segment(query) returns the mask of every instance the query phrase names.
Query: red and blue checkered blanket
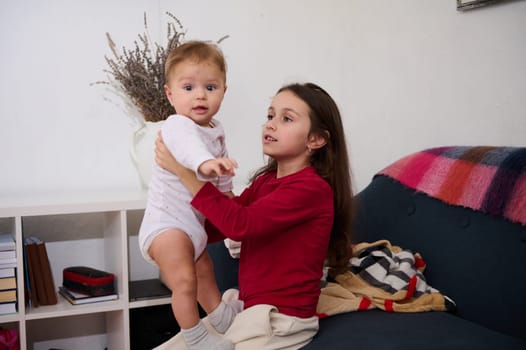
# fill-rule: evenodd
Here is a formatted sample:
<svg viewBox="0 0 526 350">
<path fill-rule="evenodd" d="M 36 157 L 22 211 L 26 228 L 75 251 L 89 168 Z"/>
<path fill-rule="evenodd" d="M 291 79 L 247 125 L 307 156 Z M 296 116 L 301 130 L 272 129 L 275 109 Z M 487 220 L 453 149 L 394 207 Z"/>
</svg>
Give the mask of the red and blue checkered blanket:
<svg viewBox="0 0 526 350">
<path fill-rule="evenodd" d="M 526 225 L 526 148 L 510 147 L 467 146 L 451 146 L 429 149 L 409 155 L 397 161 L 380 171 L 377 175 L 383 175 L 393 178 L 408 187 L 443 201 L 448 204 L 466 207 L 491 215 L 504 217 L 510 221 Z"/>
</svg>

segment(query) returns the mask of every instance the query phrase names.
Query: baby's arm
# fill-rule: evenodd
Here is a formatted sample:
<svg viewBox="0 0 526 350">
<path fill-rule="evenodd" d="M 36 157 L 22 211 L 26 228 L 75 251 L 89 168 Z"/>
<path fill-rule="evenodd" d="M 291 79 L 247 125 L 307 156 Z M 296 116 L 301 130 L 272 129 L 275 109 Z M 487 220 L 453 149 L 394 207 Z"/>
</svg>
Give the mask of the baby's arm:
<svg viewBox="0 0 526 350">
<path fill-rule="evenodd" d="M 221 176 L 225 175 L 234 177 L 235 173 L 234 169 L 238 167 L 237 163 L 234 159 L 228 158 L 217 158 L 215 159 L 210 159 L 202 163 L 198 168 L 199 173 L 204 176 Z"/>
</svg>

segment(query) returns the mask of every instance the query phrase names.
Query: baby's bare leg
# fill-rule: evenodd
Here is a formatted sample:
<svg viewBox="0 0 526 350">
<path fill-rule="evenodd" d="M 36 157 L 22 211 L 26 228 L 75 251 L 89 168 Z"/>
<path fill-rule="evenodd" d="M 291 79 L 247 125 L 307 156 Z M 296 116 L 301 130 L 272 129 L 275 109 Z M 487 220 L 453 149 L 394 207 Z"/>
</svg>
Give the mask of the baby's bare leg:
<svg viewBox="0 0 526 350">
<path fill-rule="evenodd" d="M 200 320 L 197 304 L 198 287 L 193 243 L 183 230 L 173 229 L 164 232 L 155 238 L 149 250 L 151 256 L 159 266 L 163 280 L 172 292 L 171 303 L 174 315 L 180 327 L 185 342 L 190 350 L 233 350 L 234 346 L 231 342 L 210 334 Z"/>
<path fill-rule="evenodd" d="M 196 272 L 198 284 L 197 287 L 197 300 L 207 314 L 211 313 L 219 304 L 221 301 L 221 295 L 215 278 L 212 261 L 207 251 L 205 250 L 196 262 Z"/>
<path fill-rule="evenodd" d="M 192 243 L 187 234 L 180 230 L 176 229 L 171 229 L 162 233 L 155 238 L 150 247 L 149 252 L 159 267 L 163 280 L 172 292 L 172 296 L 171 303 L 174 315 L 181 329 L 194 327 L 199 322 L 199 315 L 197 305 L 197 282 L 194 258 L 194 248 Z"/>
<path fill-rule="evenodd" d="M 208 315 L 210 323 L 218 333 L 224 334 L 230 326 L 237 314 L 242 311 L 242 304 L 240 303 L 235 304 L 229 303 L 225 303 L 221 301 L 221 295 L 216 283 L 212 261 L 206 249 L 196 262 L 196 267 L 198 283 L 197 296 L 199 302 Z"/>
</svg>

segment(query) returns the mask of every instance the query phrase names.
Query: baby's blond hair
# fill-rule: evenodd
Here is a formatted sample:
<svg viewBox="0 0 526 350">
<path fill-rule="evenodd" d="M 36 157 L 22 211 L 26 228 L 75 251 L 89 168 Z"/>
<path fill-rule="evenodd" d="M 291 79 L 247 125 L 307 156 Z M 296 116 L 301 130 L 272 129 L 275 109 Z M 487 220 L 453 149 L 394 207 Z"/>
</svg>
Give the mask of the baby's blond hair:
<svg viewBox="0 0 526 350">
<path fill-rule="evenodd" d="M 224 81 L 226 84 L 226 61 L 222 52 L 218 46 L 212 42 L 193 40 L 184 43 L 170 51 L 165 64 L 165 77 L 167 82 L 169 80 L 170 74 L 175 68 L 179 64 L 185 61 L 192 61 L 196 63 L 199 63 L 208 61 L 216 65 L 223 74 Z"/>
</svg>

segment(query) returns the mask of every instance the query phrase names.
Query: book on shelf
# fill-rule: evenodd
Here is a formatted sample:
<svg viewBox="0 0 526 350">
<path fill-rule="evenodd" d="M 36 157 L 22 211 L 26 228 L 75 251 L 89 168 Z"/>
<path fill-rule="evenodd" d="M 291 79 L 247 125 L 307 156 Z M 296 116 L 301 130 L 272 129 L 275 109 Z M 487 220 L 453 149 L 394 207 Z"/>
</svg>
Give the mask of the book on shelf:
<svg viewBox="0 0 526 350">
<path fill-rule="evenodd" d="M 15 251 L 16 247 L 14 236 L 13 234 L 9 233 L 4 233 L 0 234 L 0 251 Z"/>
<path fill-rule="evenodd" d="M 10 261 L 8 260 L 12 259 L 16 259 L 16 251 L 14 250 L 0 250 L 0 262 L 4 260 Z"/>
<path fill-rule="evenodd" d="M 40 273 L 43 275 L 45 293 L 46 295 L 46 304 L 40 303 L 42 305 L 54 305 L 58 303 L 57 296 L 53 276 L 49 259 L 46 247 L 45 242 L 35 237 L 33 237 L 37 247 L 39 262 Z"/>
<path fill-rule="evenodd" d="M 152 279 L 129 281 L 129 295 L 130 301 L 135 301 L 153 299 L 172 296 L 170 289 L 165 286 L 160 279 L 156 278 Z"/>
<path fill-rule="evenodd" d="M 0 290 L 15 289 L 16 289 L 17 285 L 16 277 L 6 277 L 4 278 L 0 278 Z"/>
<path fill-rule="evenodd" d="M 16 267 L 17 262 L 16 257 L 16 250 L 14 236 L 9 233 L 0 234 L 0 269 L 7 268 L 12 268 Z"/>
<path fill-rule="evenodd" d="M 73 291 L 63 286 L 59 286 L 59 293 L 67 300 L 72 304 L 76 305 L 81 304 L 100 302 L 105 301 L 109 301 L 118 299 L 118 295 L 116 293 L 105 295 L 91 296 L 93 295 L 84 294 Z"/>
<path fill-rule="evenodd" d="M 12 302 L 14 301 L 10 302 L 8 302 L 0 303 L 0 315 L 15 313 L 17 312 L 17 303 L 16 301 Z"/>
<path fill-rule="evenodd" d="M 11 289 L 7 290 L 0 290 L 0 303 L 11 302 L 16 302 L 17 300 L 17 293 L 16 289 Z"/>
<path fill-rule="evenodd" d="M 16 258 L 9 258 L 5 259 L 0 259 L 0 269 L 7 268 L 14 268 L 17 266 L 17 262 Z"/>
<path fill-rule="evenodd" d="M 10 267 L 6 268 L 0 268 L 0 278 L 13 277 L 17 276 L 15 271 L 16 271 L 14 267 Z"/>
<path fill-rule="evenodd" d="M 17 293 L 17 284 L 16 277 L 6 277 L 4 278 L 0 278 L 0 305 L 5 305 L 0 308 L 0 314 L 9 313 L 8 311 L 13 308 L 7 304 L 13 304 L 15 308 L 16 313 Z M 8 312 L 2 312 L 3 308 Z"/>
<path fill-rule="evenodd" d="M 16 253 L 16 247 L 14 235 L 10 233 L 2 233 L 0 236 L 0 315 L 15 313 L 17 312 L 17 289 L 16 268 L 17 264 Z"/>
<path fill-rule="evenodd" d="M 0 315 L 8 314 L 17 312 L 17 282 L 16 277 L 12 276 L 13 277 L 8 277 L 0 278 Z"/>
<path fill-rule="evenodd" d="M 30 306 L 49 305 L 54 305 L 58 303 L 57 294 L 55 290 L 55 286 L 49 260 L 47 253 L 45 242 L 35 237 L 27 237 L 24 242 L 27 261 L 27 272 L 26 281 L 28 280 L 26 293 L 30 302 Z"/>
<path fill-rule="evenodd" d="M 25 271 L 24 275 L 25 281 L 25 292 L 26 304 L 30 307 L 39 307 L 36 288 L 35 271 L 34 260 L 35 262 L 34 253 L 30 250 L 33 250 L 32 241 L 28 238 L 24 238 L 24 267 Z M 32 257 L 31 262 L 29 258 L 30 254 Z"/>
<path fill-rule="evenodd" d="M 43 293 L 43 289 L 44 291 L 42 276 L 39 272 L 38 265 L 38 261 L 36 247 L 31 238 L 26 238 L 24 241 L 25 251 L 27 259 L 26 263 L 27 267 L 26 286 L 26 293 L 30 308 L 31 307 L 39 307 L 39 293 Z M 38 283 L 36 282 L 38 277 Z"/>
</svg>

